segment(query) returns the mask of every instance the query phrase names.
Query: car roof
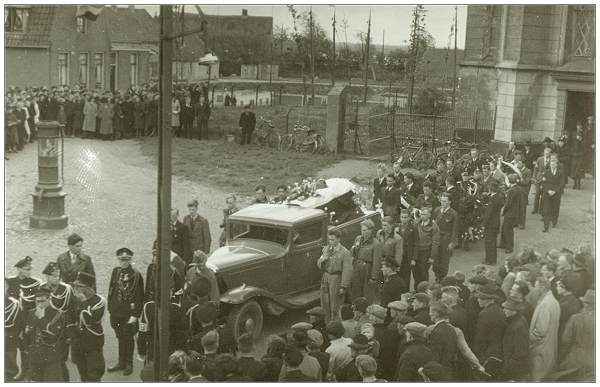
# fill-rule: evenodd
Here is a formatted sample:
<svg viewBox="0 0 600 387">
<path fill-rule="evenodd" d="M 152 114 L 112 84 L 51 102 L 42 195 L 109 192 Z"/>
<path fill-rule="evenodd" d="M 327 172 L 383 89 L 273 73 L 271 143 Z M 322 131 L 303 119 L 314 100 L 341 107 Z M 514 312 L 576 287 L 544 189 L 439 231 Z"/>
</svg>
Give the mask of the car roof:
<svg viewBox="0 0 600 387">
<path fill-rule="evenodd" d="M 254 204 L 235 213 L 229 216 L 229 219 L 233 221 L 247 221 L 284 226 L 291 226 L 297 223 L 326 216 L 324 211 L 317 209 L 307 208 L 294 205 L 276 204 Z"/>
</svg>

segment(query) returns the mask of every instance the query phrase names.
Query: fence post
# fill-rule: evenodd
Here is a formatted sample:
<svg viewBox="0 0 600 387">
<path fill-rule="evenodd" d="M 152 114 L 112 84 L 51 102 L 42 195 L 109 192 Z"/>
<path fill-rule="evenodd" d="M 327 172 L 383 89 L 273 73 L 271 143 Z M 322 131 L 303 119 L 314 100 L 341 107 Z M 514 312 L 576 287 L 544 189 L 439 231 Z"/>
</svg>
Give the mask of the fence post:
<svg viewBox="0 0 600 387">
<path fill-rule="evenodd" d="M 280 85 L 279 92 L 279 105 L 283 104 L 282 103 L 282 95 L 283 85 Z"/>
<path fill-rule="evenodd" d="M 436 123 L 437 117 L 438 116 L 434 115 L 433 124 L 432 142 L 432 149 L 431 147 L 432 152 L 435 147 L 436 129 Z"/>
</svg>

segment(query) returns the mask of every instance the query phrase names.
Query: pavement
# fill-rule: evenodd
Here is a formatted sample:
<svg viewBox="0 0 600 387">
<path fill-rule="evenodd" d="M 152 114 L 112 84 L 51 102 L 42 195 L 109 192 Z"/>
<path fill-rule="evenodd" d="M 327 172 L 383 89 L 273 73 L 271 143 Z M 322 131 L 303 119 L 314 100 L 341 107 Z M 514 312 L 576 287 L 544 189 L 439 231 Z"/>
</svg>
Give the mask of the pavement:
<svg viewBox="0 0 600 387">
<path fill-rule="evenodd" d="M 134 140 L 106 141 L 66 138 L 64 153 L 64 189 L 67 194 L 65 206 L 70 225 L 64 230 L 35 230 L 29 228 L 29 217 L 32 212 L 32 193 L 37 180 L 37 145 L 29 144 L 23 152 L 10 155 L 10 160 L 5 161 L 5 274 L 11 276 L 14 272 L 13 264 L 26 255 L 33 256 L 33 276 L 40 278 L 44 266 L 66 250 L 66 237 L 74 231 L 84 237 L 84 252 L 92 257 L 96 269 L 99 293 L 106 294 L 111 270 L 116 265 L 115 250 L 126 245 L 133 250 L 135 267 L 145 275 L 146 267 L 151 261 L 151 248 L 156 230 L 156 211 L 157 173 L 152 161 L 141 154 L 140 145 Z M 528 215 L 526 230 L 515 230 L 516 250 L 525 245 L 531 246 L 542 252 L 555 248 L 567 247 L 573 249 L 584 242 L 594 245 L 594 180 L 586 179 L 582 182 L 584 189 L 576 192 L 568 187 L 563 197 L 559 225 L 548 233 L 542 233 L 542 224 L 538 215 Z M 210 186 L 187 180 L 179 176 L 173 176 L 172 198 L 173 206 L 180 209 L 180 216 L 185 215 L 187 201 L 195 197 L 199 202 L 200 213 L 208 219 L 212 231 L 213 249 L 217 246 L 225 192 Z M 317 176 L 354 178 L 359 181 L 365 181 L 375 174 L 375 163 L 362 160 L 345 160 L 320 172 Z M 296 322 L 307 319 L 303 311 L 291 311 L 276 318 L 266 317 L 263 337 L 257 344 L 257 354 L 262 357 L 266 349 L 265 340 L 268 335 L 280 333 Z M 469 252 L 456 250 L 451 260 L 450 273 L 455 270 L 470 271 L 471 267 L 483 261 L 483 242 L 477 242 Z M 116 338 L 106 316 L 104 322 L 106 340 L 104 351 L 107 367 L 116 363 L 117 347 Z M 134 373 L 127 378 L 120 374 L 105 374 L 103 381 L 138 381 L 142 363 L 134 361 Z M 78 380 L 78 375 L 73 364 L 68 361 L 72 380 Z M 499 250 L 499 264 L 502 264 L 505 254 Z"/>
</svg>

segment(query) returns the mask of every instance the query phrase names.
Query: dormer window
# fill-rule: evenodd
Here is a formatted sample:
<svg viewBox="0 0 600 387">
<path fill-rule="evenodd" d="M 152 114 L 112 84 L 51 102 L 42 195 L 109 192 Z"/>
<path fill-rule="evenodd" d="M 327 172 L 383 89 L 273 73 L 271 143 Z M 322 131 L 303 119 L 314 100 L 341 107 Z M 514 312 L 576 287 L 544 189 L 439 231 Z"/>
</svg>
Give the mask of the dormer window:
<svg viewBox="0 0 600 387">
<path fill-rule="evenodd" d="M 5 32 L 22 32 L 26 31 L 27 23 L 30 11 L 29 8 L 13 7 L 5 6 Z"/>
<path fill-rule="evenodd" d="M 87 19 L 86 19 L 83 17 L 77 17 L 76 20 L 77 24 L 76 28 L 77 32 L 85 34 L 87 31 Z"/>
</svg>

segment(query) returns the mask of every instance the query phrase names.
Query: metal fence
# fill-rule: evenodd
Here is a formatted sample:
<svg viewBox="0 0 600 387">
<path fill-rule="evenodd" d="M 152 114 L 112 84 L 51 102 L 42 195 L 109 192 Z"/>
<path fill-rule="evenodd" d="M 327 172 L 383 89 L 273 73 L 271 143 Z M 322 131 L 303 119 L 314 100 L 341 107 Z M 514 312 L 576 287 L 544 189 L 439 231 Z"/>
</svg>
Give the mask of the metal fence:
<svg viewBox="0 0 600 387">
<path fill-rule="evenodd" d="M 435 144 L 439 146 L 441 142 L 459 136 L 463 142 L 471 142 L 481 144 L 488 144 L 493 137 L 495 125 L 495 110 L 489 111 L 483 111 L 478 109 L 468 110 L 457 110 L 444 115 L 435 115 L 413 114 L 396 111 L 378 112 L 375 108 L 376 113 L 368 116 L 368 139 L 366 148 L 369 156 L 378 157 L 395 153 L 404 138 L 410 137 L 416 140 L 420 140 L 433 145 L 433 139 L 441 140 Z"/>
</svg>

